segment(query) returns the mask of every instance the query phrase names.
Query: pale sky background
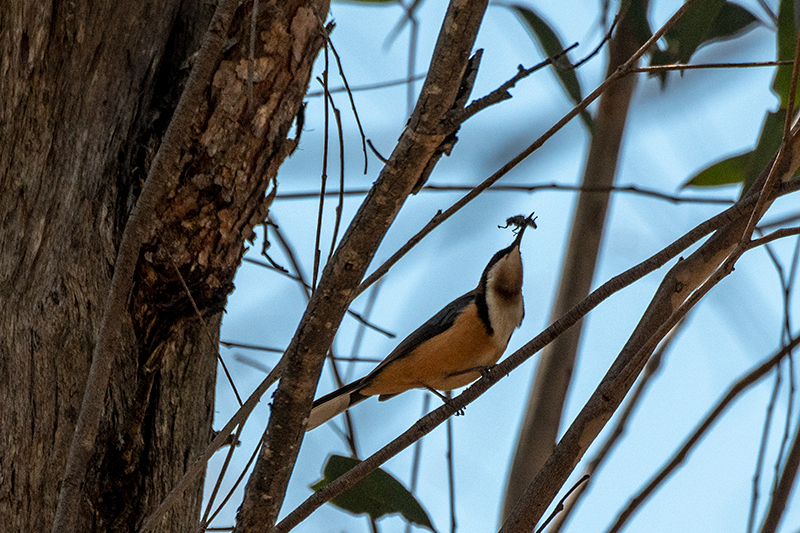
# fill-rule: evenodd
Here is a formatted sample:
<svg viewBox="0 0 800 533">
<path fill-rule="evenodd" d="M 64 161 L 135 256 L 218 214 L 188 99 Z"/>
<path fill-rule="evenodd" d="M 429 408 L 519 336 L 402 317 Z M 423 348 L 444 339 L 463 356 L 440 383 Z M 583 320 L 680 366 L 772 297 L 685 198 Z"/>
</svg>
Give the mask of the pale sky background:
<svg viewBox="0 0 800 533">
<path fill-rule="evenodd" d="M 780 341 L 782 306 L 778 278 L 763 249 L 743 256 L 734 272 L 695 308 L 629 426 L 629 432 L 599 473 L 566 531 L 604 532 L 631 496 L 663 465 L 732 382 L 775 351 Z M 497 228 L 508 216 L 536 211 L 539 229 L 527 233 L 523 242 L 525 321 L 512 338 L 507 353 L 516 350 L 547 326 L 568 235 L 576 194 L 550 191 L 534 193 L 486 192 L 428 236 L 391 270 L 381 286 L 370 320 L 398 335 L 394 341 L 368 329 L 358 355 L 381 359 L 404 337 L 448 302 L 474 287 L 489 257 L 512 240 L 511 232 Z M 770 88 L 773 68 L 702 71 L 672 74 L 665 92 L 655 79 L 640 78 L 624 139 L 617 182 L 681 194 L 735 198 L 738 188 L 680 192 L 680 184 L 719 158 L 753 148 L 765 113 L 778 107 Z M 628 524 L 626 531 L 746 531 L 754 470 L 766 406 L 775 379 L 772 374 L 731 408 L 680 469 Z M 465 416 L 454 418 L 457 522 L 460 533 L 496 531 L 509 465 L 534 369 L 535 357 L 469 406 Z M 462 126 L 454 152 L 438 164 L 429 183 L 476 185 L 538 137 L 572 107 L 550 70 L 536 73 L 512 90 L 513 98 L 483 112 Z M 679 204 L 623 193 L 613 197 L 594 287 L 641 261 L 723 208 L 719 205 Z M 253 264 L 242 264 L 224 319 L 221 339 L 277 347 L 286 347 L 304 310 L 305 299 L 297 283 Z M 402 9 L 335 2 L 330 13 L 337 25 L 332 37 L 351 87 L 403 78 L 407 70 L 408 29 L 388 48 L 383 41 L 402 15 Z M 627 339 L 663 275 L 664 268 L 610 298 L 588 316 L 564 424 L 576 415 Z M 472 98 L 484 95 L 515 74 L 518 63 L 529 67 L 543 57 L 509 9 L 490 5 L 475 46 L 485 51 Z M 498 183 L 503 184 L 576 183 L 580 180 L 589 137 L 576 119 Z M 424 391 L 411 391 L 383 404 L 371 399 L 352 409 L 362 459 L 378 450 L 420 418 Z M 354 94 L 366 136 L 388 156 L 407 118 L 405 86 Z M 322 99 L 310 97 L 301 146 L 279 172 L 279 193 L 318 190 L 322 155 Z M 450 531 L 444 424 L 424 439 L 418 495 L 439 532 Z M 281 516 L 309 497 L 329 453 L 348 454 L 347 446 L 329 424 L 306 435 Z M 556 27 L 565 43 L 580 42 L 574 60 L 591 51 L 600 40 L 599 2 L 560 1 L 532 4 Z M 434 215 L 464 194 L 428 192 L 410 198 L 379 248 L 371 269 L 377 267 Z M 276 200 L 270 213 L 294 246 L 307 278 L 311 279 L 317 200 Z M 703 48 L 691 62 L 774 60 L 774 31 L 762 26 L 736 40 Z M 380 162 L 370 154 L 369 173 L 364 177 L 359 135 L 345 95 L 335 95 L 344 120 L 347 188 L 367 188 L 379 174 Z M 417 73 L 426 70 L 447 3 L 442 0 L 428 0 L 420 10 Z M 325 505 L 294 530 L 299 532 L 370 531 L 366 520 Z M 230 486 L 266 427 L 270 390 L 248 422 L 224 488 Z M 760 489 L 759 509 L 765 509 L 788 403 L 785 373 Z M 265 376 L 261 371 L 233 360 L 239 353 L 273 366 L 278 356 L 222 348 L 240 392 L 248 395 Z M 602 81 L 606 51 L 578 70 L 585 95 Z M 220 377 L 215 427 L 220 428 L 237 407 L 226 381 Z M 334 346 L 338 355 L 350 356 L 357 322 L 346 317 Z M 384 466 L 403 483 L 409 484 L 412 455 L 410 448 Z M 671 15 L 681 2 L 653 1 L 650 19 L 654 28 Z M 800 531 L 800 499 L 794 495 L 780 531 Z M 243 488 L 239 489 L 213 525 L 232 526 Z M 328 255 L 336 199 L 326 204 L 322 254 Z M 329 188 L 338 182 L 338 144 L 332 134 Z M 394 515 L 378 522 L 382 532 L 405 531 L 405 522 Z M 362 198 L 346 198 L 342 224 L 348 223 Z M 344 367 L 354 380 L 372 369 L 372 362 Z M 766 220 L 792 210 L 792 199 L 776 203 Z M 324 369 L 318 395 L 335 388 L 329 369 Z M 290 266 L 273 236 L 270 255 L 282 265 Z M 785 262 L 790 261 L 794 240 L 775 245 Z M 767 20 L 756 1 L 742 2 L 761 19 Z M 258 240 L 246 256 L 258 259 L 262 243 Z M 364 310 L 368 292 L 353 303 L 356 311 Z M 209 471 L 217 471 L 225 453 L 216 454 Z M 333 67 L 330 85 L 341 85 Z M 581 463 L 566 488 L 582 474 Z"/>
</svg>

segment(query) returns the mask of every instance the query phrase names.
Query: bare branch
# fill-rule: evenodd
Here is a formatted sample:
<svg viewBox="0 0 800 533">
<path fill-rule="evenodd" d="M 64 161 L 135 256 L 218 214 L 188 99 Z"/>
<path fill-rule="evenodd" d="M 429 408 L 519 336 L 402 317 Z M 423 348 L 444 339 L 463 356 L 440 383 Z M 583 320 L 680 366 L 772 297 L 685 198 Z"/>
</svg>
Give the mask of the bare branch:
<svg viewBox="0 0 800 533">
<path fill-rule="evenodd" d="M 663 357 L 676 337 L 677 333 L 686 322 L 682 321 L 670 332 L 650 359 L 637 385 L 619 416 L 611 433 L 594 456 L 587 465 L 584 471 L 586 477 L 593 476 L 613 450 L 621 437 L 625 434 L 628 421 L 638 405 L 645 391 L 661 368 Z M 581 498 L 591 485 L 587 482 L 574 492 L 572 498 L 568 500 L 565 510 L 558 516 L 548 533 L 556 533 L 560 531 L 571 515 L 572 511 L 576 508 Z"/>
<path fill-rule="evenodd" d="M 652 73 L 674 71 L 694 70 L 717 69 L 744 68 L 771 67 L 792 64 L 793 60 L 782 60 L 778 61 L 742 62 L 714 63 L 692 64 L 681 64 L 659 65 L 636 67 L 632 68 L 629 72 L 634 73 Z"/>
<path fill-rule="evenodd" d="M 446 419 L 465 407 L 575 323 L 611 295 L 653 271 L 714 230 L 747 216 L 757 200 L 758 195 L 754 193 L 742 199 L 740 203 L 707 220 L 648 259 L 609 280 L 521 348 L 499 363 L 484 376 L 459 395 L 422 418 L 401 435 L 355 467 L 318 491 L 285 517 L 271 532 L 276 533 L 289 531 L 327 501 L 341 494 L 354 485 L 372 471 L 420 438 L 433 430 Z M 800 183 L 789 182 L 781 187 L 781 192 L 800 190 Z"/>
<path fill-rule="evenodd" d="M 685 461 L 691 451 L 735 399 L 761 380 L 771 370 L 776 367 L 785 356 L 800 343 L 800 335 L 795 335 L 793 340 L 767 360 L 751 370 L 730 387 L 727 392 L 703 420 L 675 454 L 667 463 L 635 497 L 631 499 L 628 505 L 620 514 L 609 532 L 620 531 L 627 521 L 636 511 L 675 470 L 679 466 Z"/>
<path fill-rule="evenodd" d="M 735 200 L 713 197 L 679 196 L 635 185 L 619 186 L 589 186 L 552 183 L 527 185 L 521 184 L 493 185 L 485 192 L 535 192 L 543 190 L 570 191 L 583 192 L 601 194 L 609 194 L 617 192 L 631 193 L 639 195 L 668 201 L 675 204 L 686 203 L 723 204 L 729 205 L 733 204 Z M 475 187 L 471 185 L 443 185 L 427 184 L 420 190 L 430 192 L 447 192 L 470 191 Z M 311 192 L 277 193 L 275 199 L 286 200 L 292 200 L 318 198 L 319 192 Z M 362 196 L 368 193 L 370 189 L 350 189 L 343 192 L 344 196 Z M 324 196 L 339 196 L 339 191 L 326 191 Z"/>
<path fill-rule="evenodd" d="M 433 153 L 445 138 L 438 131 L 439 121 L 455 100 L 460 84 L 460 76 L 453 76 L 453 72 L 462 72 L 467 63 L 487 2 L 472 0 L 453 0 L 450 4 L 418 104 L 390 159 L 344 235 L 333 257 L 324 270 L 304 316 L 284 357 L 286 368 L 273 398 L 273 411 L 263 438 L 264 443 L 246 488 L 244 500 L 239 510 L 236 531 L 266 531 L 275 523 L 304 433 L 304 428 L 323 363 L 344 312 L 352 300 L 353 290 L 361 279 L 383 235 L 395 217 Z M 452 27 L 458 27 L 460 31 L 451 32 Z"/>
</svg>

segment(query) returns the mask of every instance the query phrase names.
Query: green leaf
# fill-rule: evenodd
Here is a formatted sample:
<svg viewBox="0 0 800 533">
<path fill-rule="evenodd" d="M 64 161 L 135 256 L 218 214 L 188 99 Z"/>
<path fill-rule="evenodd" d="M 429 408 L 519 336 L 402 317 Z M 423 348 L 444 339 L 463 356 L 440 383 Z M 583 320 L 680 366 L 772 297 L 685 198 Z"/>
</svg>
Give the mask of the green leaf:
<svg viewBox="0 0 800 533">
<path fill-rule="evenodd" d="M 331 500 L 332 504 L 346 511 L 356 514 L 366 513 L 376 520 L 387 514 L 400 513 L 407 521 L 429 529 L 434 532 L 435 530 L 427 514 L 420 504 L 408 490 L 392 476 L 383 470 L 379 469 L 374 471 L 343 494 Z M 361 462 L 357 459 L 332 454 L 325 465 L 322 479 L 310 487 L 317 491 L 345 473 Z"/>
<path fill-rule="evenodd" d="M 740 5 L 722 0 L 700 0 L 687 10 L 685 14 L 668 30 L 664 37 L 667 44 L 666 49 L 656 49 L 651 54 L 651 65 L 656 65 L 688 63 L 692 56 L 701 46 L 717 41 L 731 39 L 753 28 L 758 20 L 752 13 Z M 658 73 L 663 86 L 666 80 L 666 72 Z"/>
<path fill-rule="evenodd" d="M 750 11 L 739 5 L 731 2 L 725 2 L 709 28 L 704 44 L 710 41 L 730 39 L 752 28 L 750 26 L 759 23 L 758 18 L 753 15 Z"/>
<path fill-rule="evenodd" d="M 795 4 L 793 0 L 781 0 L 778 13 L 777 32 L 777 60 L 792 60 L 794 55 L 795 41 L 797 33 L 796 22 Z M 772 87 L 775 94 L 779 96 L 781 103 L 781 108 L 788 108 L 789 94 L 791 83 L 792 65 L 782 65 L 777 68 Z"/>
<path fill-rule="evenodd" d="M 743 182 L 745 178 L 750 162 L 752 155 L 752 151 L 730 157 L 713 164 L 700 172 L 685 183 L 682 187 L 699 187 L 720 186 Z"/>
<path fill-rule="evenodd" d="M 786 109 L 780 109 L 773 113 L 767 113 L 762 128 L 758 142 L 755 149 L 752 153 L 752 157 L 745 178 L 742 192 L 745 192 L 769 163 L 778 150 L 782 137 L 786 114 Z"/>
<path fill-rule="evenodd" d="M 700 172 L 685 183 L 682 187 L 700 187 L 719 186 L 737 183 L 743 183 L 742 192 L 746 191 L 769 163 L 777 151 L 781 141 L 786 113 L 784 109 L 776 112 L 767 114 L 755 149 L 751 151 L 730 157 L 713 164 Z"/>
<path fill-rule="evenodd" d="M 667 32 L 665 36 L 667 43 L 667 51 L 676 63 L 687 63 L 698 47 L 708 39 L 708 32 L 725 3 L 725 0 L 698 0 L 685 13 Z"/>
<path fill-rule="evenodd" d="M 547 57 L 551 57 L 562 52 L 565 48 L 557 34 L 545 20 L 529 8 L 518 4 L 508 6 L 522 22 L 526 29 Z M 576 104 L 582 100 L 582 92 L 577 75 L 567 60 L 567 68 L 552 65 L 558 79 L 571 101 Z M 580 116 L 591 132 L 591 115 L 585 111 Z"/>
</svg>

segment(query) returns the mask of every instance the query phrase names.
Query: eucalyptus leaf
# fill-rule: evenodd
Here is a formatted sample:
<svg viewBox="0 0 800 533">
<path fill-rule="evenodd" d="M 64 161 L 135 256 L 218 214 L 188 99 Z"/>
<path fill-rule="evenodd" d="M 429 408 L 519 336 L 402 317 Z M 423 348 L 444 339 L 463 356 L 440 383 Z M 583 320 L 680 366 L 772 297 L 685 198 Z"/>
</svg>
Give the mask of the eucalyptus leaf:
<svg viewBox="0 0 800 533">
<path fill-rule="evenodd" d="M 508 6 L 517 16 L 546 56 L 551 57 L 560 53 L 564 50 L 563 42 L 552 28 L 543 18 L 528 7 L 517 4 Z M 582 92 L 578 78 L 568 59 L 563 66 L 554 64 L 555 73 L 570 100 L 577 105 L 582 99 Z M 585 110 L 580 116 L 591 132 L 592 123 L 591 116 Z"/>
<path fill-rule="evenodd" d="M 741 154 L 729 157 L 713 164 L 700 172 L 685 183 L 682 187 L 706 187 L 727 185 L 737 183 L 742 183 L 745 179 L 752 157 L 752 152 L 747 152 Z"/>
<path fill-rule="evenodd" d="M 687 63 L 700 47 L 714 42 L 732 39 L 755 27 L 758 22 L 758 18 L 745 8 L 735 3 L 722 0 L 699 0 L 668 30 L 664 37 L 667 44 L 666 48 L 658 48 L 651 53 L 651 65 L 661 65 Z M 667 73 L 662 71 L 659 75 L 663 86 L 666 81 Z"/>
<path fill-rule="evenodd" d="M 795 2 L 792 0 L 781 0 L 779 6 L 777 28 L 777 60 L 792 60 L 794 55 L 795 41 L 797 33 Z M 787 108 L 788 106 L 792 69 L 792 65 L 782 65 L 777 67 L 775 76 L 772 87 L 775 94 L 779 96 L 781 103 L 781 108 Z"/>
<path fill-rule="evenodd" d="M 388 514 L 400 513 L 407 521 L 429 529 L 434 532 L 435 530 L 425 510 L 412 494 L 398 481 L 383 469 L 377 469 L 347 491 L 329 502 L 337 507 L 355 514 L 369 514 L 374 520 Z M 325 465 L 322 479 L 310 487 L 316 492 L 360 463 L 359 459 L 337 455 L 331 455 Z"/>
</svg>

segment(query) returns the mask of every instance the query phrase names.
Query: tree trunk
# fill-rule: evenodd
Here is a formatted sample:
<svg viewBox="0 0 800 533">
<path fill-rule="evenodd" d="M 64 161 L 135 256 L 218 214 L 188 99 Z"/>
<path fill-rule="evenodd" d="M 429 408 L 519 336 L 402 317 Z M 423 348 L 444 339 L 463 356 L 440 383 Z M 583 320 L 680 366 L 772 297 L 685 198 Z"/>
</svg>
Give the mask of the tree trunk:
<svg viewBox="0 0 800 533">
<path fill-rule="evenodd" d="M 7 407 L 0 412 L 0 523 L 10 531 L 48 531 L 52 524 L 70 441 L 77 419 L 122 231 L 186 79 L 190 57 L 198 48 L 213 11 L 207 2 L 174 0 L 97 3 L 5 2 L 0 8 L 0 221 L 0 391 Z M 313 62 L 322 43 L 317 20 L 325 18 L 328 5 L 262 0 L 256 31 L 252 109 L 247 105 L 246 76 L 252 2 L 239 7 L 231 33 L 233 46 L 225 52 L 206 101 L 195 114 L 192 134 L 178 163 L 170 196 L 159 205 L 157 235 L 142 248 L 122 339 L 110 381 L 94 457 L 82 487 L 79 509 L 69 509 L 77 531 L 132 531 L 155 508 L 211 439 L 218 330 L 222 310 L 246 240 L 266 215 L 270 197 L 264 196 L 280 165 L 297 142 L 286 138 L 305 94 Z M 203 488 L 199 481 L 160 524 L 162 531 L 194 531 Z"/>
</svg>

